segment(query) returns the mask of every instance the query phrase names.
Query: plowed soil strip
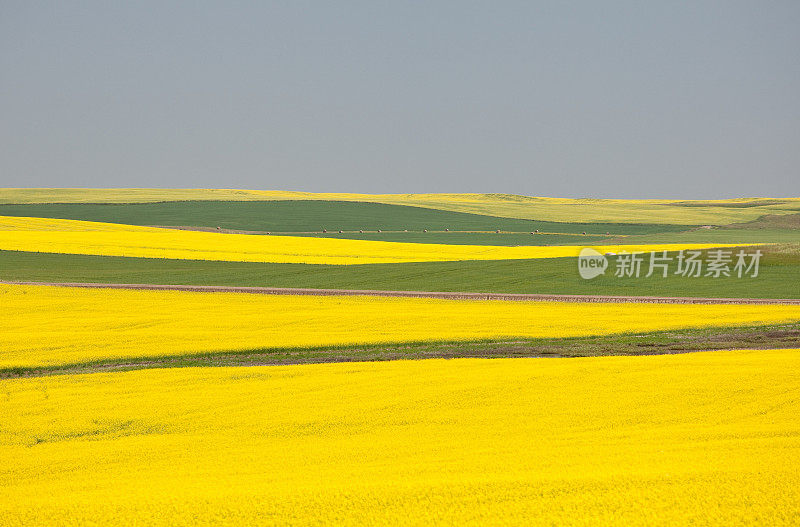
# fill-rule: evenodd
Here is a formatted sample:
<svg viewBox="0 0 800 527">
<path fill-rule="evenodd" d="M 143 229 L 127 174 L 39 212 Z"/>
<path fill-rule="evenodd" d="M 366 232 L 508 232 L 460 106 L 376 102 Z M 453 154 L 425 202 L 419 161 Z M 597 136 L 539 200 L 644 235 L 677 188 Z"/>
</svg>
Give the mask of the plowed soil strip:
<svg viewBox="0 0 800 527">
<path fill-rule="evenodd" d="M 340 289 L 282 288 L 269 287 L 181 285 L 157 284 L 127 284 L 105 283 L 3 281 L 2 281 L 0 284 L 21 285 L 39 285 L 65 287 L 147 290 L 169 290 L 193 292 L 240 293 L 282 295 L 351 296 L 373 296 L 427 298 L 461 300 L 549 301 L 564 302 L 631 303 L 698 304 L 742 304 L 765 305 L 771 304 L 800 305 L 800 299 L 717 298 L 634 296 L 589 295 L 523 294 L 454 292 L 396 291 Z"/>
</svg>

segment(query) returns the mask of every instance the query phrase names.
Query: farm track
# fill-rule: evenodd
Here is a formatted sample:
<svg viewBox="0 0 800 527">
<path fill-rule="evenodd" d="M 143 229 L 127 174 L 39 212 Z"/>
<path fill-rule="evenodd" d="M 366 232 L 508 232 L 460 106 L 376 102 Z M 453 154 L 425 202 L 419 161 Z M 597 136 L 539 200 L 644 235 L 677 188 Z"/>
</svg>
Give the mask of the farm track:
<svg viewBox="0 0 800 527">
<path fill-rule="evenodd" d="M 379 234 L 418 234 L 422 232 L 433 234 L 507 234 L 534 235 L 531 231 L 493 230 L 461 230 L 457 229 L 449 230 L 376 230 L 332 230 L 331 232 L 323 231 L 285 231 L 243 230 L 197 226 L 145 225 L 148 227 L 172 230 L 182 230 L 204 232 L 214 232 L 226 234 L 271 235 L 287 236 L 300 235 L 329 234 L 333 235 L 337 233 L 346 234 Z M 588 236 L 603 236 L 602 232 L 585 234 L 572 232 L 541 231 L 536 230 L 535 235 L 556 235 L 572 236 L 582 238 Z M 630 235 L 624 234 L 618 235 L 614 237 L 623 239 Z"/>
<path fill-rule="evenodd" d="M 427 341 L 356 345 L 287 348 L 265 348 L 200 352 L 194 355 L 167 355 L 109 359 L 38 367 L 0 368 L 0 379 L 71 374 L 83 374 L 158 368 L 191 367 L 233 367 L 403 360 L 473 358 L 570 358 L 579 357 L 669 355 L 716 350 L 749 349 L 795 349 L 800 347 L 800 324 L 790 323 L 755 326 L 692 328 L 631 334 L 601 335 L 561 338 L 509 339 L 466 341 Z"/>
<path fill-rule="evenodd" d="M 687 297 L 585 295 L 533 294 L 405 291 L 336 289 L 288 288 L 241 286 L 214 286 L 192 285 L 101 283 L 66 282 L 4 281 L 0 281 L 0 284 L 19 285 L 37 285 L 63 287 L 146 290 L 166 290 L 214 293 L 241 293 L 275 295 L 347 296 L 372 296 L 472 300 L 541 301 L 607 303 L 649 303 L 672 304 L 739 304 L 762 305 L 800 305 L 800 299 L 709 298 Z"/>
</svg>

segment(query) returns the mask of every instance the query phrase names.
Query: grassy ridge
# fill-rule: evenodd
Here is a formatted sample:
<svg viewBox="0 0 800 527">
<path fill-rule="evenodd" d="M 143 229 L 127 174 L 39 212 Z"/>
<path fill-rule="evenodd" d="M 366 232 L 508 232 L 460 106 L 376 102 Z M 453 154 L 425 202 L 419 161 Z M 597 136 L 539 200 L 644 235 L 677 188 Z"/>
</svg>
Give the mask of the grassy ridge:
<svg viewBox="0 0 800 527">
<path fill-rule="evenodd" d="M 292 287 L 351 289 L 441 291 L 658 296 L 769 298 L 800 298 L 800 253 L 779 247 L 766 249 L 758 278 L 688 278 L 677 276 L 643 278 L 618 278 L 613 276 L 613 257 L 609 273 L 591 280 L 583 280 L 578 276 L 576 258 L 523 260 L 437 262 L 338 266 L 334 265 L 272 264 L 112 257 L 0 251 L 0 279 L 14 281 L 79 282 Z"/>
<path fill-rule="evenodd" d="M 174 202 L 127 204 L 42 204 L 0 205 L 0 216 L 17 216 L 67 219 L 139 225 L 214 227 L 235 230 L 280 232 L 318 232 L 324 229 L 331 231 L 385 230 L 390 231 L 443 231 L 447 229 L 461 231 L 503 231 L 526 232 L 535 231 L 579 234 L 583 232 L 618 235 L 647 234 L 685 230 L 686 226 L 647 224 L 598 224 L 566 223 L 526 220 L 438 210 L 420 207 L 374 203 L 337 201 L 267 201 L 257 202 L 235 201 L 183 201 Z"/>
</svg>

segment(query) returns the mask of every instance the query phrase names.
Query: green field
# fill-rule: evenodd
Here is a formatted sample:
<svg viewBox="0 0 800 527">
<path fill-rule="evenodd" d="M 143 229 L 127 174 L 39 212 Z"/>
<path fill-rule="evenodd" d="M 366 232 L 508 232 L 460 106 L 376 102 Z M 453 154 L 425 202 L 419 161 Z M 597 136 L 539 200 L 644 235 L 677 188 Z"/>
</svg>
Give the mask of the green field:
<svg viewBox="0 0 800 527">
<path fill-rule="evenodd" d="M 170 202 L 131 204 L 42 204 L 0 205 L 0 216 L 15 216 L 68 219 L 138 225 L 216 227 L 233 230 L 287 233 L 333 231 L 402 231 L 406 230 L 423 234 L 423 230 L 436 231 L 508 231 L 525 234 L 535 230 L 552 233 L 592 234 L 637 235 L 686 230 L 687 226 L 648 224 L 598 224 L 564 223 L 503 218 L 483 215 L 444 211 L 420 207 L 343 201 L 264 201 L 260 202 L 228 201 Z M 523 243 L 531 241 L 528 234 L 517 239 Z M 430 242 L 425 236 L 409 241 Z M 457 243 L 479 243 L 480 235 L 475 242 L 460 241 Z M 377 235 L 376 239 L 386 239 Z"/>
<path fill-rule="evenodd" d="M 266 191 L 239 189 L 144 189 L 6 188 L 0 190 L 0 203 L 11 204 L 40 203 L 132 203 L 209 200 L 214 201 L 255 201 L 300 200 L 364 202 L 414 206 L 441 210 L 493 216 L 555 222 L 705 225 L 720 225 L 751 221 L 768 214 L 779 215 L 800 212 L 800 198 L 769 199 L 765 198 L 751 198 L 693 201 L 659 200 L 579 199 L 565 199 L 503 194 L 377 194 L 316 193 L 287 191 Z"/>
<path fill-rule="evenodd" d="M 267 232 L 311 236 L 398 242 L 485 245 L 579 245 L 672 243 L 800 243 L 800 228 L 796 225 L 798 215 L 768 216 L 772 219 L 721 227 L 701 228 L 684 225 L 599 223 L 595 224 L 534 221 L 437 210 L 427 208 L 376 203 L 325 201 L 184 201 L 134 204 L 87 204 L 83 203 L 0 205 L 0 216 L 14 216 L 54 218 L 141 225 L 193 227 L 262 233 Z"/>
<path fill-rule="evenodd" d="M 416 243 L 495 245 L 600 245 L 666 243 L 785 244 L 767 249 L 759 277 L 752 279 L 670 276 L 666 278 L 616 278 L 613 271 L 589 281 L 579 278 L 574 258 L 528 260 L 440 262 L 343 266 L 323 265 L 242 263 L 28 253 L 0 250 L 0 279 L 14 281 L 125 283 L 471 292 L 773 298 L 800 298 L 800 214 L 793 212 L 800 201 L 757 199 L 713 201 L 558 200 L 506 195 L 383 195 L 368 203 L 368 195 L 329 195 L 285 192 L 135 189 L 129 190 L 0 189 L 0 202 L 23 197 L 32 201 L 63 198 L 71 203 L 0 203 L 0 216 L 23 216 L 143 225 L 170 226 L 242 232 Z M 565 217 L 572 210 L 579 217 L 608 214 L 614 217 L 646 217 L 645 223 L 596 223 L 539 221 L 453 211 L 459 207 L 483 212 L 520 210 L 547 211 L 546 217 Z M 673 213 L 680 209 L 688 215 L 718 211 L 726 222 L 735 215 L 747 221 L 725 225 L 686 225 L 686 218 Z M 680 224 L 650 223 L 659 207 L 672 212 L 663 216 Z M 92 203 L 87 201 L 104 195 L 110 202 Z M 323 200 L 327 196 L 338 196 L 349 200 Z M 129 197 L 138 203 L 121 203 Z M 158 201 L 171 198 L 185 201 Z"/>
<path fill-rule="evenodd" d="M 642 244 L 665 243 L 722 243 L 726 244 L 737 243 L 749 244 L 766 243 L 800 243 L 800 229 L 732 229 L 719 228 L 715 229 L 699 229 L 683 232 L 670 232 L 666 233 L 607 238 L 603 240 L 602 244 Z"/>
<path fill-rule="evenodd" d="M 133 258 L 0 251 L 0 280 L 19 281 L 119 283 L 284 287 L 350 289 L 431 291 L 656 296 L 779 298 L 800 298 L 800 252 L 786 246 L 766 249 L 757 278 L 713 277 L 688 278 L 683 276 L 624 278 L 613 277 L 614 257 L 607 274 L 587 281 L 579 278 L 576 258 L 488 261 L 437 262 L 340 266 L 332 265 L 274 264 Z"/>
<path fill-rule="evenodd" d="M 575 245 L 595 244 L 600 245 L 608 237 L 599 235 L 563 234 L 537 234 L 510 232 L 495 232 L 433 231 L 425 232 L 417 231 L 401 232 L 391 231 L 378 233 L 374 232 L 363 232 L 345 231 L 324 234 L 318 233 L 293 233 L 291 235 L 365 240 L 395 242 L 418 243 L 427 243 L 457 245 L 516 246 Z M 618 243 L 629 243 L 624 240 Z M 621 236 L 621 240 L 628 239 Z"/>
<path fill-rule="evenodd" d="M 432 231 L 427 233 L 419 232 L 353 232 L 318 234 L 298 234 L 324 237 L 420 243 L 464 244 L 485 245 L 602 245 L 680 243 L 764 244 L 771 243 L 800 243 L 800 228 L 756 228 L 748 226 L 739 228 L 717 227 L 709 229 L 703 228 L 694 228 L 690 230 L 669 231 L 647 234 L 634 234 L 619 236 L 592 235 L 598 228 L 592 225 L 585 226 L 587 235 L 577 234 L 538 234 L 506 232 L 494 233 Z"/>
</svg>

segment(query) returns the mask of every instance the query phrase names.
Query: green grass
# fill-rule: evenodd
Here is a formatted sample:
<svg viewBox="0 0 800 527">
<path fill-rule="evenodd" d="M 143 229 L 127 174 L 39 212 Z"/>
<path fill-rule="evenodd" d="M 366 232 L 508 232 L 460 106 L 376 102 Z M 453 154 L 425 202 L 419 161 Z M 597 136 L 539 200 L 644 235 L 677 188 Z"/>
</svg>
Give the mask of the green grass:
<svg viewBox="0 0 800 527">
<path fill-rule="evenodd" d="M 426 243 L 492 245 L 605 245 L 628 244 L 691 243 L 757 244 L 762 243 L 800 243 L 800 229 L 780 228 L 743 228 L 737 229 L 722 227 L 710 229 L 697 229 L 681 232 L 666 232 L 638 235 L 613 236 L 562 234 L 540 234 L 496 232 L 486 233 L 440 232 L 364 233 L 353 232 L 318 234 L 312 236 L 401 242 Z M 596 232 L 595 228 L 587 226 L 586 233 Z"/>
<path fill-rule="evenodd" d="M 22 216 L 69 219 L 139 225 L 216 227 L 234 230 L 279 232 L 301 232 L 377 230 L 394 231 L 442 231 L 446 229 L 462 231 L 508 231 L 526 233 L 537 229 L 543 232 L 579 234 L 583 232 L 602 234 L 609 232 L 614 235 L 647 234 L 685 230 L 687 226 L 647 224 L 594 224 L 549 222 L 495 217 L 477 214 L 444 211 L 420 207 L 361 202 L 331 201 L 270 201 L 254 202 L 232 201 L 185 201 L 173 202 L 125 204 L 101 204 L 83 203 L 0 205 L 0 216 Z M 523 236 L 520 240 L 531 241 Z"/>
<path fill-rule="evenodd" d="M 713 229 L 696 229 L 684 232 L 668 232 L 657 234 L 639 235 L 606 239 L 601 243 L 641 244 L 662 243 L 744 243 L 800 243 L 800 229 L 753 228 L 749 229 L 715 228 Z"/>
<path fill-rule="evenodd" d="M 418 231 L 402 232 L 345 232 L 341 233 L 313 234 L 297 234 L 303 236 L 351 239 L 396 242 L 459 245 L 510 246 L 576 245 L 591 244 L 599 244 L 607 237 L 576 234 L 538 234 L 506 232 L 467 232 L 453 231 L 449 232 L 439 231 L 422 232 Z"/>
<path fill-rule="evenodd" d="M 592 356 L 669 354 L 721 349 L 779 349 L 800 347 L 800 323 L 771 325 L 697 328 L 640 333 L 560 338 L 516 339 L 473 341 L 415 342 L 356 346 L 337 346 L 302 348 L 267 348 L 246 350 L 207 352 L 194 355 L 137 357 L 96 361 L 45 367 L 0 369 L 0 379 L 7 378 L 133 370 L 152 368 L 241 366 L 343 362 L 475 357 L 486 358 L 515 357 L 587 357 Z"/>
<path fill-rule="evenodd" d="M 11 281 L 80 282 L 289 287 L 352 289 L 519 293 L 760 298 L 800 298 L 800 253 L 795 246 L 780 246 L 767 249 L 757 278 L 689 278 L 672 275 L 666 278 L 618 278 L 613 276 L 613 257 L 609 272 L 591 280 L 582 280 L 577 272 L 576 258 L 354 265 L 349 266 L 223 262 L 113 257 L 0 251 L 0 279 Z"/>
<path fill-rule="evenodd" d="M 724 226 L 724 228 L 731 229 L 748 229 L 746 230 L 759 229 L 775 230 L 786 229 L 800 229 L 800 214 L 791 214 L 777 215 L 772 214 L 762 216 L 756 220 L 744 223 L 737 223 Z"/>
</svg>

